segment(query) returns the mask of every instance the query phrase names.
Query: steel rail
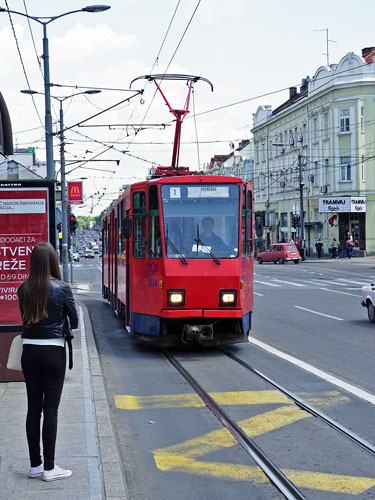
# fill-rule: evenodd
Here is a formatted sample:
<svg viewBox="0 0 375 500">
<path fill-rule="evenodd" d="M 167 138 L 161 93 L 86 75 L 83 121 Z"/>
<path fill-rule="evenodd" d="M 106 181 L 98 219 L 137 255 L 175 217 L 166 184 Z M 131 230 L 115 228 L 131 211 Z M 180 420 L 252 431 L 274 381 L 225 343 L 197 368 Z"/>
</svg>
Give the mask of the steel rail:
<svg viewBox="0 0 375 500">
<path fill-rule="evenodd" d="M 171 365 L 178 371 L 194 390 L 202 400 L 208 408 L 231 434 L 244 450 L 249 454 L 270 480 L 288 500 L 306 500 L 306 498 L 296 487 L 250 438 L 246 434 L 224 411 L 216 402 L 200 385 L 194 378 L 166 349 L 162 349 L 162 352 Z"/>
<path fill-rule="evenodd" d="M 273 386 L 302 409 L 327 424 L 335 430 L 374 456 L 375 456 L 375 446 L 332 418 L 319 410 L 313 407 L 302 399 L 292 393 L 276 382 L 271 379 L 267 376 L 241 359 L 221 347 L 218 348 L 226 355 Z"/>
</svg>

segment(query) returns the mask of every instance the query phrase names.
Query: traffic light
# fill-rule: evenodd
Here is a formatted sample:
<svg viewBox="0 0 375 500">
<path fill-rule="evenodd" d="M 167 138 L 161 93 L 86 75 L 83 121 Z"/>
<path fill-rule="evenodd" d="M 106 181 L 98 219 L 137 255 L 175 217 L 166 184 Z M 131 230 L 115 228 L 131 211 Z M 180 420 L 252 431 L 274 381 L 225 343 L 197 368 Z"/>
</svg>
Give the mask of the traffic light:
<svg viewBox="0 0 375 500">
<path fill-rule="evenodd" d="M 71 234 L 75 233 L 77 226 L 77 222 L 76 218 L 74 214 L 71 214 L 70 217 L 69 222 L 70 232 Z"/>
</svg>

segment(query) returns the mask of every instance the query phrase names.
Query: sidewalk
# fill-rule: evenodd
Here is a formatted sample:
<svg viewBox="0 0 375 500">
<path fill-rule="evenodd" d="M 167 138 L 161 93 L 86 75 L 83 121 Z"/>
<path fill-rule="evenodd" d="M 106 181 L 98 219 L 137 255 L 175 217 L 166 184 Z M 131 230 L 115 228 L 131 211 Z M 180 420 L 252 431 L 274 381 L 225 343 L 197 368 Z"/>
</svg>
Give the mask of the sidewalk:
<svg viewBox="0 0 375 500">
<path fill-rule="evenodd" d="M 354 255 L 352 259 L 348 259 L 346 255 L 337 259 L 332 259 L 332 256 L 330 254 L 324 255 L 319 259 L 315 253 L 311 256 L 307 256 L 304 262 L 312 263 L 321 262 L 345 262 L 357 264 L 368 265 L 375 265 L 375 255 L 368 256 L 362 257 L 357 257 Z"/>
<path fill-rule="evenodd" d="M 71 469 L 73 473 L 72 478 L 45 483 L 41 478 L 30 479 L 27 475 L 29 468 L 28 450 L 25 429 L 26 407 L 26 394 L 24 382 L 0 383 L 0 500 L 130 500 L 115 442 L 103 380 L 89 316 L 86 307 L 77 301 L 80 319 L 79 329 L 74 331 L 75 337 L 73 344 L 74 367 L 71 372 L 67 369 L 65 383 L 59 411 L 58 433 L 56 447 L 56 463 L 62 467 Z"/>
</svg>

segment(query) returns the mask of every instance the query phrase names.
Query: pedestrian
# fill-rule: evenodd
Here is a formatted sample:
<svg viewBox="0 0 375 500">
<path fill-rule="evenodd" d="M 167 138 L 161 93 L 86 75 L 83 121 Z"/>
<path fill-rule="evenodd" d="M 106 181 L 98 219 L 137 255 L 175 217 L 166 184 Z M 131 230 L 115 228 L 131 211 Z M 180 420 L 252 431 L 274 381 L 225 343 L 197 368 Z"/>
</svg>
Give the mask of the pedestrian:
<svg viewBox="0 0 375 500">
<path fill-rule="evenodd" d="M 337 251 L 339 246 L 337 241 L 336 238 L 333 238 L 331 244 L 332 258 L 336 258 L 337 256 Z"/>
<path fill-rule="evenodd" d="M 347 239 L 346 244 L 347 256 L 350 260 L 352 258 L 353 248 L 355 245 L 355 243 L 351 240 L 353 239 Z"/>
<path fill-rule="evenodd" d="M 300 238 L 297 238 L 295 243 L 298 251 L 300 252 L 301 248 L 301 242 Z"/>
<path fill-rule="evenodd" d="M 42 477 L 43 481 L 49 481 L 66 478 L 72 476 L 72 471 L 63 469 L 55 464 L 55 446 L 57 430 L 57 418 L 59 404 L 64 382 L 66 366 L 66 358 L 65 343 L 68 317 L 72 329 L 78 328 L 78 317 L 70 286 L 62 281 L 56 253 L 51 244 L 45 242 L 36 244 L 31 253 L 29 278 L 18 287 L 19 306 L 23 322 L 23 350 L 21 363 L 26 385 L 28 407 L 26 421 L 26 431 L 30 460 L 29 478 Z M 41 458 L 40 439 L 40 424 L 42 411 L 43 415 L 42 435 L 44 463 Z"/>
<path fill-rule="evenodd" d="M 347 256 L 348 258 L 352 258 L 350 257 L 349 256 L 349 247 L 355 246 L 350 244 L 349 245 L 348 241 L 353 241 L 353 239 L 351 233 L 348 231 L 346 234 L 345 240 L 345 244 Z M 352 253 L 352 248 L 350 252 Z"/>
<path fill-rule="evenodd" d="M 321 256 L 323 244 L 320 238 L 318 238 L 317 243 L 316 241 L 315 246 L 318 256 L 319 260 L 321 257 Z"/>
<path fill-rule="evenodd" d="M 301 238 L 300 243 L 300 253 L 302 261 L 304 261 L 306 260 L 305 253 L 306 243 L 305 238 Z"/>
</svg>

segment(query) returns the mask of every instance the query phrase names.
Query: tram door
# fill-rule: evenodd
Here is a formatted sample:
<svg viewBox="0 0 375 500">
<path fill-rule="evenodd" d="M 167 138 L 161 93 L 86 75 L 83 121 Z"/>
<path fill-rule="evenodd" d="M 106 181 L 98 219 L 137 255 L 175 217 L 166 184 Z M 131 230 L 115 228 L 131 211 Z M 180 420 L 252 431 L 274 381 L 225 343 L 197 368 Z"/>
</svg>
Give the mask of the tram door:
<svg viewBox="0 0 375 500">
<path fill-rule="evenodd" d="M 118 217 L 116 216 L 114 220 L 114 241 L 113 239 L 114 247 L 114 257 L 113 274 L 114 292 L 115 296 L 114 298 L 114 302 L 115 310 L 119 312 L 118 309 L 119 309 L 118 292 L 118 256 L 119 238 L 118 221 Z"/>
<path fill-rule="evenodd" d="M 131 308 L 130 299 L 130 247 L 131 247 L 129 239 L 126 239 L 125 256 L 126 256 L 125 261 L 125 273 L 126 293 L 125 316 L 125 325 L 130 326 L 130 306 Z M 130 213 L 130 209 L 126 209 L 126 217 L 129 217 Z"/>
</svg>

